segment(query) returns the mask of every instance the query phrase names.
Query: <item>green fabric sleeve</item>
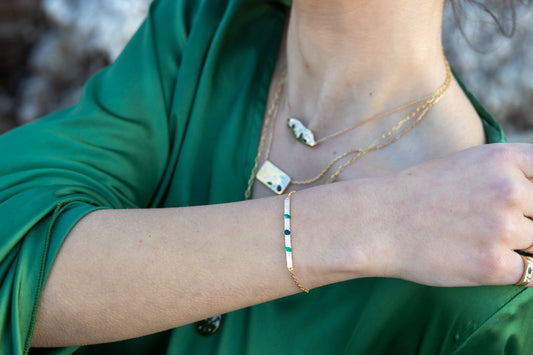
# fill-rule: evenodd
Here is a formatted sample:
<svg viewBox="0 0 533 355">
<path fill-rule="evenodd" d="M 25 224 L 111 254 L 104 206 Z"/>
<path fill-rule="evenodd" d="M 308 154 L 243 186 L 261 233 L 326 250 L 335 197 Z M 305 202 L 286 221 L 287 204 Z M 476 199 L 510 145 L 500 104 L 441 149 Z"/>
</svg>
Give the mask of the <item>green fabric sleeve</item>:
<svg viewBox="0 0 533 355">
<path fill-rule="evenodd" d="M 533 334 L 533 309 L 531 302 L 532 296 L 528 289 L 524 289 L 505 304 L 504 304 L 467 338 L 464 342 L 453 354 L 458 355 L 482 354 L 517 355 L 522 355 L 530 352 L 533 345 L 531 338 Z"/>
<path fill-rule="evenodd" d="M 0 245 L 0 352 L 4 354 L 28 353 L 40 294 L 56 254 L 70 229 L 81 217 L 98 208 L 125 208 L 148 207 L 155 205 L 154 196 L 162 189 L 161 182 L 166 168 L 171 141 L 168 112 L 181 59 L 181 51 L 187 39 L 188 27 L 194 19 L 195 2 L 156 1 L 152 4 L 148 18 L 114 64 L 97 74 L 87 83 L 79 104 L 7 133 L 0 138 L 0 227 L 2 238 Z M 180 27 L 168 32 L 167 23 L 176 23 Z"/>
</svg>

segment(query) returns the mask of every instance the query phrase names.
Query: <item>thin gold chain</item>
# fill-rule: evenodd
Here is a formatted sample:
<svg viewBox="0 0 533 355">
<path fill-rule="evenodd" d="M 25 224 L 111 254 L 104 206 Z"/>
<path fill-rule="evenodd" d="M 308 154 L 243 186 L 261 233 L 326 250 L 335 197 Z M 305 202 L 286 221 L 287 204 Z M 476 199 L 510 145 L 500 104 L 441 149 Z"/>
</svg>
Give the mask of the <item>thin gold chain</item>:
<svg viewBox="0 0 533 355">
<path fill-rule="evenodd" d="M 400 122 L 389 131 L 384 134 L 366 148 L 362 150 L 355 156 L 336 170 L 328 179 L 326 183 L 333 183 L 340 173 L 350 165 L 354 163 L 355 161 L 368 152 L 371 151 L 383 148 L 393 143 L 415 127 L 426 115 L 433 106 L 439 102 L 450 85 L 452 76 L 449 64 L 446 58 L 444 58 L 446 67 L 446 79 L 442 86 L 436 91 L 434 97 L 428 101 L 424 107 L 418 107 L 415 112 Z M 416 116 L 419 112 L 419 117 L 409 126 L 399 134 L 388 141 L 378 146 L 380 142 L 389 137 L 405 123 L 412 118 L 411 115 Z"/>
<path fill-rule="evenodd" d="M 346 128 L 340 130 L 331 134 L 320 139 L 316 140 L 316 145 L 329 139 L 333 138 L 350 131 L 361 126 L 372 122 L 391 115 L 414 105 L 428 100 L 435 95 L 433 93 L 418 99 L 386 112 L 381 113 L 373 116 L 363 121 Z M 286 101 L 288 113 L 289 117 L 293 117 L 289 99 L 288 96 L 288 87 Z"/>
<path fill-rule="evenodd" d="M 293 269 L 288 269 L 289 272 L 292 279 L 299 289 L 305 293 L 310 293 L 310 289 L 304 287 L 299 281 L 296 277 Z"/>
<path fill-rule="evenodd" d="M 281 98 L 281 94 L 285 83 L 287 71 L 285 68 L 280 78 L 278 86 L 274 95 L 272 103 L 267 113 L 257 152 L 254 163 L 254 166 L 248 181 L 247 189 L 245 192 L 245 199 L 248 200 L 251 196 L 251 191 L 257 172 L 259 161 L 263 148 L 264 143 L 267 135 L 267 131 L 269 131 L 270 122 L 275 121 L 273 117 L 277 116 L 279 110 Z M 270 149 L 272 138 L 273 133 L 271 129 L 269 141 L 269 145 L 266 156 L 267 160 L 270 153 Z"/>
<path fill-rule="evenodd" d="M 286 80 L 286 68 L 283 73 L 285 74 L 280 82 L 280 96 L 277 101 L 273 103 L 275 113 L 270 121 L 270 127 L 268 127 L 268 123 L 265 121 L 265 126 L 269 133 L 268 142 L 265 154 L 265 160 L 268 160 L 270 156 L 272 146 L 273 138 L 275 131 L 278 114 L 281 104 L 281 100 L 283 96 L 282 94 L 285 88 Z"/>
<path fill-rule="evenodd" d="M 379 138 L 365 148 L 360 148 L 351 150 L 340 155 L 333 159 L 319 174 L 309 180 L 291 181 L 291 184 L 298 185 L 305 185 L 313 183 L 321 179 L 332 168 L 334 164 L 346 157 L 353 154 L 358 154 L 340 167 L 328 178 L 327 183 L 332 183 L 344 169 L 367 152 L 377 150 L 385 147 L 393 143 L 399 139 L 412 129 L 426 115 L 430 108 L 434 106 L 449 87 L 451 80 L 451 70 L 448 61 L 444 57 L 447 72 L 445 81 L 433 94 L 429 95 L 428 99 L 414 111 L 405 118 L 399 122 L 390 130 L 386 132 Z M 404 124 L 417 116 L 420 116 L 416 119 L 414 124 L 408 127 L 390 140 L 384 143 L 378 144 L 389 137 L 395 132 L 399 130 Z"/>
<path fill-rule="evenodd" d="M 418 107 L 413 116 L 419 115 L 417 119 L 409 126 L 397 135 L 388 141 L 379 145 L 378 144 L 385 139 L 391 136 L 395 131 L 399 129 L 401 125 L 411 119 L 409 116 L 405 119 L 399 122 L 398 124 L 375 141 L 366 148 L 361 150 L 347 162 L 337 169 L 328 179 L 326 183 L 330 183 L 334 182 L 341 172 L 365 154 L 369 152 L 383 148 L 395 142 L 412 129 L 423 119 L 432 107 L 439 102 L 450 85 L 451 79 L 451 71 L 447 59 L 446 62 L 447 74 L 446 81 L 433 99 L 424 107 Z"/>
<path fill-rule="evenodd" d="M 413 126 L 401 132 L 395 137 L 389 141 L 380 145 L 377 145 L 380 141 L 389 136 L 396 130 L 400 128 L 404 124 L 416 116 L 420 111 L 414 111 L 414 112 L 401 121 L 390 130 L 384 133 L 381 137 L 366 148 L 358 148 L 344 153 L 333 160 L 317 175 L 313 178 L 307 180 L 291 181 L 291 184 L 298 185 L 304 185 L 313 183 L 321 179 L 332 167 L 336 163 L 346 157 L 355 154 L 357 158 L 365 154 L 370 151 L 381 149 L 393 143 L 407 133 Z M 328 178 L 328 183 L 333 182 L 335 177 L 339 175 L 341 171 L 348 167 L 344 165 L 334 172 L 330 178 Z M 422 111 L 425 115 L 426 111 Z"/>
<path fill-rule="evenodd" d="M 334 133 L 317 141 L 317 143 L 344 133 L 362 125 L 392 114 L 418 103 L 424 101 L 424 103 L 416 108 L 413 112 L 399 122 L 390 130 L 386 132 L 379 138 L 365 148 L 354 149 L 346 152 L 336 157 L 317 175 L 311 179 L 298 181 L 291 181 L 291 184 L 300 185 L 304 185 L 313 183 L 319 180 L 339 161 L 348 156 L 355 154 L 350 160 L 338 168 L 328 179 L 326 183 L 331 183 L 338 177 L 340 173 L 366 153 L 383 148 L 395 142 L 415 127 L 426 115 L 429 111 L 442 97 L 450 85 L 452 75 L 449 63 L 444 55 L 446 70 L 446 78 L 443 84 L 433 93 L 389 111 L 372 117 L 364 121 Z M 248 186 L 245 195 L 245 199 L 249 199 L 251 195 L 251 189 L 257 173 L 259 160 L 262 154 L 263 147 L 268 134 L 268 140 L 267 149 L 265 153 L 265 159 L 268 160 L 270 153 L 272 144 L 275 125 L 275 118 L 279 111 L 281 99 L 281 94 L 285 85 L 287 70 L 285 68 L 282 74 L 271 105 L 268 111 L 255 160 L 254 166 L 248 182 Z M 398 135 L 383 143 L 381 142 L 392 135 L 397 131 L 406 123 L 416 117 L 417 117 L 413 123 L 402 131 Z"/>
</svg>

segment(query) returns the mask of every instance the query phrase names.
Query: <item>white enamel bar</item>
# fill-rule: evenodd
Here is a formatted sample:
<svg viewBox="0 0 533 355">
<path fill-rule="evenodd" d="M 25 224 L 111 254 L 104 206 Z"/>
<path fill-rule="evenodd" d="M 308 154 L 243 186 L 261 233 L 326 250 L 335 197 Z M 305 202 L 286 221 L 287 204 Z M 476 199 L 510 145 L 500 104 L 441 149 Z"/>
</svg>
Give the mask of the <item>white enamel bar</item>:
<svg viewBox="0 0 533 355">
<path fill-rule="evenodd" d="M 293 253 L 287 252 L 286 253 L 287 268 L 290 270 L 292 270 L 293 269 L 292 254 Z"/>
<path fill-rule="evenodd" d="M 290 235 L 291 227 L 291 219 L 289 218 L 285 218 L 284 216 L 284 229 L 290 233 L 285 235 L 285 248 L 289 248 L 289 250 L 292 250 L 291 243 L 291 233 Z M 287 267 L 289 270 L 293 270 L 292 252 L 286 249 L 286 257 Z M 284 214 L 290 216 L 290 199 L 291 198 L 287 197 L 284 202 Z"/>
<path fill-rule="evenodd" d="M 291 248 L 291 239 L 290 235 L 286 235 L 285 238 L 285 247 Z"/>
</svg>

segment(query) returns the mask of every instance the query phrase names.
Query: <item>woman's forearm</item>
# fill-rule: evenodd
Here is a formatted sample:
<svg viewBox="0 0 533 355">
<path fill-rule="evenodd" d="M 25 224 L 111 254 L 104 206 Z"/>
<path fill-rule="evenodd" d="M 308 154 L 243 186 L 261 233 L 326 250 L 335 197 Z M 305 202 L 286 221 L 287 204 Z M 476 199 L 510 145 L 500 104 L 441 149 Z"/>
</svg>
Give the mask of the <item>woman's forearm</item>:
<svg viewBox="0 0 533 355">
<path fill-rule="evenodd" d="M 69 234 L 55 262 L 41 298 L 33 342 L 34 346 L 60 346 L 113 341 L 147 334 L 189 323 L 203 318 L 300 292 L 286 269 L 283 232 L 283 196 L 237 203 L 197 207 L 142 210 L 104 210 L 93 212 L 81 220 Z M 343 204 L 348 202 L 348 195 L 334 204 L 329 198 L 331 190 L 338 191 L 339 187 L 326 186 L 299 192 L 292 197 L 292 219 L 295 272 L 301 283 L 312 288 L 358 276 L 352 271 L 343 270 L 349 246 L 339 242 L 340 230 L 334 229 L 341 224 Z"/>
<path fill-rule="evenodd" d="M 283 196 L 221 205 L 147 210 L 113 210 L 93 212 L 81 220 L 69 234 L 55 262 L 42 294 L 33 341 L 33 346 L 55 346 L 113 341 L 147 334 L 182 325 L 207 317 L 300 292 L 286 270 L 283 231 Z M 311 288 L 358 277 L 396 277 L 428 285 L 443 286 L 509 285 L 519 281 L 524 269 L 523 260 L 514 250 L 529 248 L 533 243 L 533 190 L 533 149 L 531 145 L 489 145 L 472 148 L 446 158 L 423 163 L 388 176 L 342 182 L 299 191 L 292 198 L 292 222 L 295 274 L 305 287 Z"/>
</svg>

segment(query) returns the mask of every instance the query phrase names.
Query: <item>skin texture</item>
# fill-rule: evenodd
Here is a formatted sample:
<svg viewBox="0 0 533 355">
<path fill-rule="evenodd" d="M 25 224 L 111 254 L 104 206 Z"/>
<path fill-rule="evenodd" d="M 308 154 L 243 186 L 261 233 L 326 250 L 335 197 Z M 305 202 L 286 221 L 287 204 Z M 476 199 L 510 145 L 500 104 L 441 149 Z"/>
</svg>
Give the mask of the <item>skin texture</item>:
<svg viewBox="0 0 533 355">
<path fill-rule="evenodd" d="M 529 179 L 533 174 L 533 148 L 528 145 L 494 145 L 473 147 L 485 142 L 479 119 L 454 81 L 442 101 L 432 110 L 424 122 L 392 149 L 384 149 L 344 171 L 339 183 L 302 188 L 293 196 L 293 230 L 305 238 L 294 238 L 295 271 L 302 284 L 310 288 L 359 277 L 397 277 L 429 285 L 448 286 L 495 285 L 512 284 L 520 278 L 523 268 L 522 260 L 513 250 L 533 245 L 533 224 L 526 216 L 533 216 L 533 187 Z M 82 219 L 70 233 L 56 260 L 41 298 L 33 340 L 33 346 L 60 346 L 114 341 L 160 331 L 214 315 L 300 292 L 286 272 L 282 241 L 275 237 L 282 226 L 280 211 L 284 197 L 272 197 L 260 186 L 254 186 L 254 200 L 230 204 L 171 209 L 95 211 Z M 270 103 L 284 66 L 288 68 L 288 97 L 297 116 L 304 117 L 311 128 L 324 135 L 368 117 L 385 102 L 393 107 L 435 91 L 445 78 L 440 39 L 442 1 L 342 0 L 327 3 L 317 0 L 295 0 L 271 86 Z M 278 123 L 271 157 L 278 165 L 291 163 L 296 174 L 308 175 L 328 162 L 334 152 L 345 151 L 348 142 L 381 132 L 402 117 L 398 116 L 324 145 L 317 153 L 314 165 L 297 163 L 303 148 Z M 446 127 L 443 139 L 428 138 Z M 287 112 L 284 105 L 278 117 L 282 121 Z"/>
</svg>

